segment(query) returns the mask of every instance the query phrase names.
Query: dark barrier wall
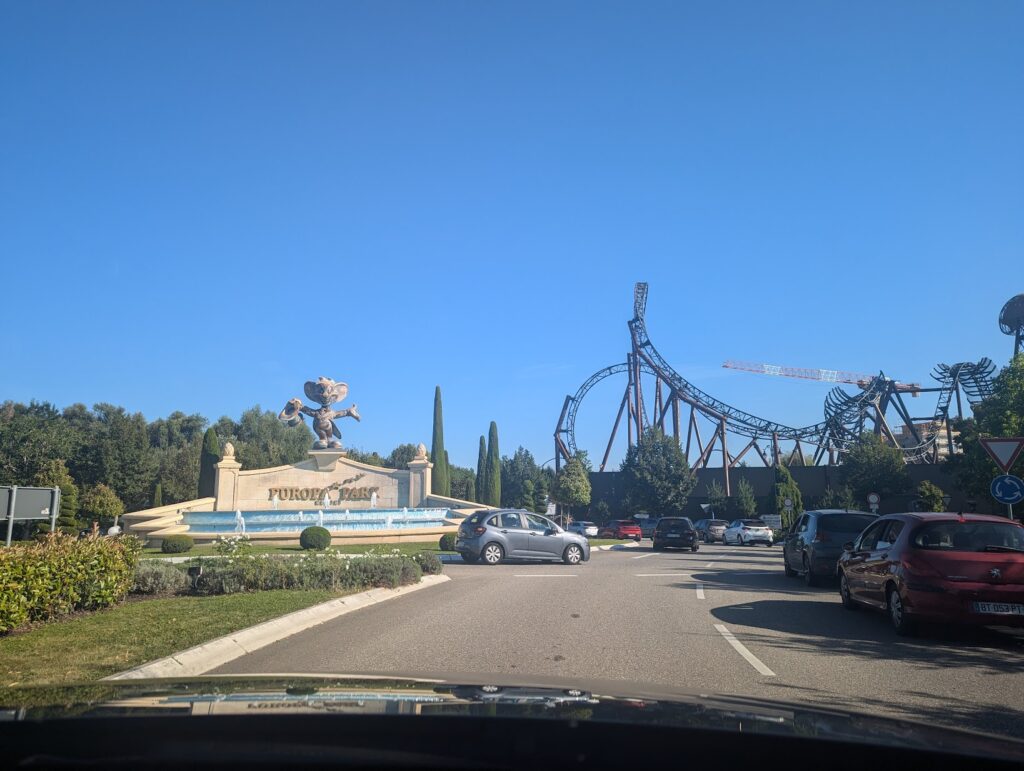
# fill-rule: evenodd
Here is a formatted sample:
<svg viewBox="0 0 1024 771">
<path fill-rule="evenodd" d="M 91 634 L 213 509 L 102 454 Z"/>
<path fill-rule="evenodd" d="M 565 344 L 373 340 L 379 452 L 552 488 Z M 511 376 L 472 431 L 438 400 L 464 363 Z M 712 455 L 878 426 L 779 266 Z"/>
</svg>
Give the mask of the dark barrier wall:
<svg viewBox="0 0 1024 771">
<path fill-rule="evenodd" d="M 956 489 L 953 478 L 934 465 L 911 465 L 907 467 L 914 491 L 921 481 L 927 480 L 934 483 L 950 496 L 949 510 L 1004 514 L 1005 508 L 987 497 L 977 500 L 975 507 L 970 507 L 966 498 Z M 827 487 L 839 488 L 842 484 L 842 467 L 805 467 L 795 466 L 788 468 L 801 491 L 805 509 L 814 508 Z M 774 469 L 760 467 L 730 468 L 730 486 L 734 497 L 739 480 L 744 479 L 752 485 L 758 505 L 758 512 L 771 513 L 774 481 Z M 594 472 L 589 475 L 592 486 L 591 510 L 602 499 L 608 504 L 613 518 L 621 515 L 618 482 L 619 472 Z M 699 504 L 707 502 L 706 486 L 716 479 L 724 488 L 722 468 L 709 468 L 696 471 L 698 482 L 687 504 L 686 515 L 696 519 L 704 515 Z M 916 492 L 882 499 L 880 513 L 888 513 L 915 510 Z M 866 500 L 857 504 L 868 511 Z"/>
</svg>

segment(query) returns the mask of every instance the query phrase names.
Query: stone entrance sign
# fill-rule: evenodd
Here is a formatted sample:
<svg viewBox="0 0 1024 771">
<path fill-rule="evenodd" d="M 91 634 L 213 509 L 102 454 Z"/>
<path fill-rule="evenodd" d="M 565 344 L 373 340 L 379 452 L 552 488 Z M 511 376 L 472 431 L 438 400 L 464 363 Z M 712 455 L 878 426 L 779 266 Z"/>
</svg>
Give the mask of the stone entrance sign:
<svg viewBox="0 0 1024 771">
<path fill-rule="evenodd" d="M 270 468 L 243 471 L 235 458 L 233 446 L 228 442 L 224 447 L 224 456 L 216 468 L 216 502 L 213 508 L 218 511 L 253 511 L 274 509 L 275 497 L 283 509 L 323 509 L 326 494 L 329 507 L 357 510 L 370 508 L 372 499 L 381 508 L 419 507 L 430 493 L 432 464 L 428 461 L 425 447 L 421 444 L 407 470 L 386 469 L 349 460 L 342 450 L 315 450 L 310 452 L 310 458 L 295 464 Z"/>
</svg>

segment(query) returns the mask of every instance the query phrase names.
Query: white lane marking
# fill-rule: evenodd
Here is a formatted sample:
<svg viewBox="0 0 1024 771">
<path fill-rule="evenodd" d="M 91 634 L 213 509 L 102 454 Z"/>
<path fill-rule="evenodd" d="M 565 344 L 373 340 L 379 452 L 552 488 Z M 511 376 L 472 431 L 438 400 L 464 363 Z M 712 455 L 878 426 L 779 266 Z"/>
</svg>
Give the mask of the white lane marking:
<svg viewBox="0 0 1024 771">
<path fill-rule="evenodd" d="M 635 574 L 636 577 L 670 577 L 686 579 L 688 576 L 684 574 L 674 573 L 663 573 L 659 574 Z"/>
<path fill-rule="evenodd" d="M 714 562 L 710 562 L 705 565 L 705 568 L 709 568 L 713 567 L 716 563 Z"/>
<path fill-rule="evenodd" d="M 696 589 L 697 598 L 703 600 L 705 599 L 704 589 L 704 585 L 702 583 L 698 583 Z"/>
<path fill-rule="evenodd" d="M 776 676 L 774 672 L 765 665 L 740 642 L 735 637 L 724 625 L 718 624 L 714 624 L 715 628 L 738 653 L 749 663 L 753 666 L 758 673 L 767 676 Z"/>
<path fill-rule="evenodd" d="M 640 559 L 652 556 L 654 556 L 654 552 L 650 553 L 649 553 L 631 557 L 632 560 Z"/>
<path fill-rule="evenodd" d="M 563 578 L 578 577 L 578 574 L 514 574 L 514 577 L 531 578 Z"/>
</svg>

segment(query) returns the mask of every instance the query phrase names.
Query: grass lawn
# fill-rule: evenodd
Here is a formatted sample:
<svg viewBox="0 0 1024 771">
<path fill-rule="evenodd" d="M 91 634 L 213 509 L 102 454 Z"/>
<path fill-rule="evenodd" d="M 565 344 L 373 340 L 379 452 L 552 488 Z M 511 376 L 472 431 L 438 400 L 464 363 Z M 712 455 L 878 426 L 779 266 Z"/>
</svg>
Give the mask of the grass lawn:
<svg viewBox="0 0 1024 771">
<path fill-rule="evenodd" d="M 346 554 L 362 554 L 371 549 L 388 552 L 397 548 L 402 554 L 411 555 L 424 551 L 428 552 L 441 553 L 436 541 L 430 542 L 412 542 L 389 544 L 356 544 L 331 547 L 331 550 Z M 181 554 L 162 554 L 158 548 L 152 547 L 147 547 L 142 551 L 145 557 L 165 558 L 203 556 L 216 556 L 214 545 L 196 545 L 188 552 Z M 301 554 L 303 550 L 297 545 L 286 546 L 264 545 L 253 545 L 253 553 L 263 553 L 293 555 Z"/>
<path fill-rule="evenodd" d="M 592 538 L 588 539 L 590 546 L 598 546 L 620 544 L 624 545 L 633 542 L 628 539 L 605 539 Z"/>
<path fill-rule="evenodd" d="M 328 590 L 282 590 L 204 597 L 177 597 L 136 601 L 69 619 L 45 624 L 24 633 L 0 637 L 0 688 L 28 684 L 60 684 L 95 680 L 249 626 L 325 601 L 342 594 Z"/>
</svg>

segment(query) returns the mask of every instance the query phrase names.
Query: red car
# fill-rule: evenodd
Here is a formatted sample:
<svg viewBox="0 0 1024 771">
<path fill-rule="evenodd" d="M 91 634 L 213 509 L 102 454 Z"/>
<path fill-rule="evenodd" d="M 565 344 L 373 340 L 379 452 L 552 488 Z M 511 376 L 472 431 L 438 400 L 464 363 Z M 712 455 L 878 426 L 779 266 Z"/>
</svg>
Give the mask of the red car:
<svg viewBox="0 0 1024 771">
<path fill-rule="evenodd" d="M 937 621 L 996 626 L 1024 626 L 1024 526 L 1003 517 L 972 514 L 914 513 L 882 516 L 865 529 L 853 543 L 846 544 L 838 565 L 842 604 L 851 610 L 864 606 L 886 610 L 898 634 L 912 634 L 919 621 Z"/>
<path fill-rule="evenodd" d="M 615 520 L 609 522 L 601 528 L 598 534 L 598 538 L 627 539 L 633 539 L 640 542 L 642 536 L 640 526 L 634 522 L 626 520 Z"/>
</svg>

